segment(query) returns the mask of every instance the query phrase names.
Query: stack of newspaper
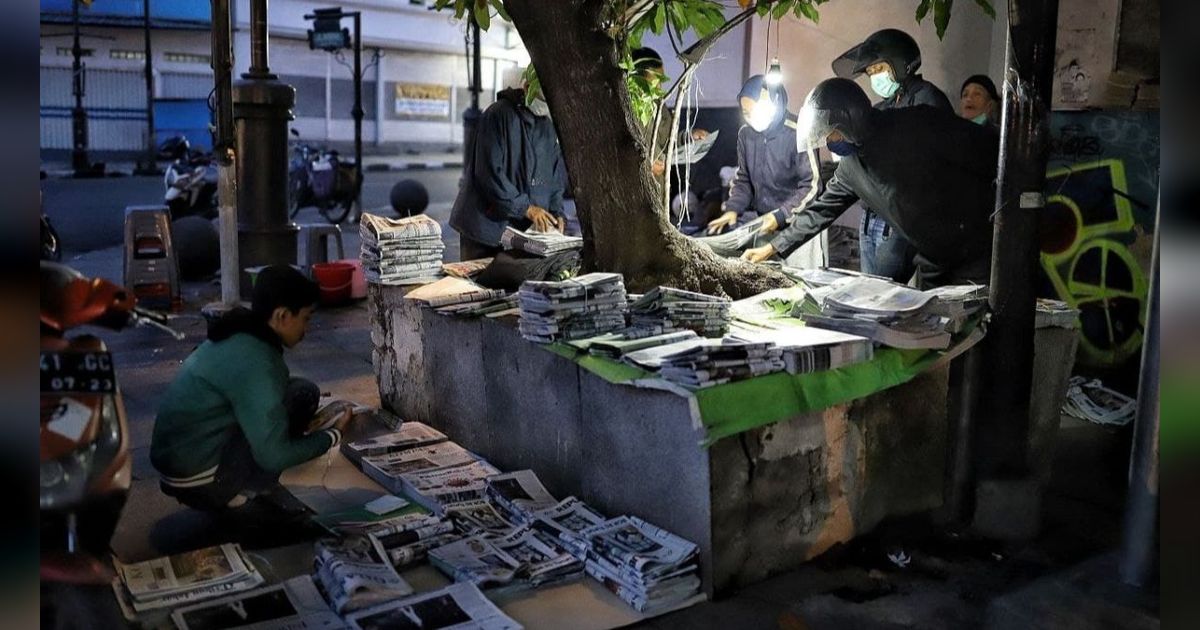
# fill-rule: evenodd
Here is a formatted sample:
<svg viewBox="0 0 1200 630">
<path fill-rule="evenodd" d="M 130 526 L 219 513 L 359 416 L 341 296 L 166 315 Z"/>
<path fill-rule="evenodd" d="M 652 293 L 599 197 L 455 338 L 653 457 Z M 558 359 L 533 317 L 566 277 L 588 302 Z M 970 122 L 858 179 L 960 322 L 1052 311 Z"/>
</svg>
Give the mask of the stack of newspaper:
<svg viewBox="0 0 1200 630">
<path fill-rule="evenodd" d="M 686 341 L 692 341 L 700 339 L 697 333 L 691 330 L 679 331 L 649 336 L 631 335 L 623 333 L 614 333 L 609 336 L 596 338 L 587 344 L 587 351 L 591 354 L 617 360 L 633 352 L 654 348 Z"/>
<path fill-rule="evenodd" d="M 950 342 L 950 334 L 946 329 L 949 320 L 939 313 L 938 299 L 934 296 L 907 286 L 867 276 L 841 278 L 826 286 L 809 290 L 799 307 L 801 318 L 809 325 L 866 337 L 878 343 L 898 348 L 917 349 L 946 349 Z"/>
<path fill-rule="evenodd" d="M 576 548 L 585 560 L 585 571 L 638 611 L 650 613 L 673 606 L 695 595 L 701 584 L 698 574 L 697 545 L 635 517 L 621 516 L 589 527 L 579 532 Z"/>
<path fill-rule="evenodd" d="M 480 630 L 521 630 L 522 626 L 507 616 L 482 594 L 477 587 L 469 583 L 455 583 L 440 589 L 393 601 L 357 612 L 347 617 L 346 621 L 354 630 L 421 629 L 450 628 Z"/>
<path fill-rule="evenodd" d="M 253 589 L 263 583 L 264 579 L 237 544 L 225 544 L 133 564 L 124 564 L 118 560 L 114 560 L 118 578 L 112 583 L 119 602 L 127 617 L 132 619 L 136 614 L 152 610 L 175 607 L 203 600 Z"/>
<path fill-rule="evenodd" d="M 770 342 L 747 342 L 728 339 L 724 340 L 708 340 L 665 356 L 659 373 L 664 379 L 693 389 L 707 387 L 785 370 L 782 350 Z"/>
<path fill-rule="evenodd" d="M 626 294 L 622 276 L 614 273 L 591 273 L 564 281 L 525 281 L 518 292 L 520 311 L 519 329 L 524 338 L 541 343 L 590 337 L 625 327 Z"/>
<path fill-rule="evenodd" d="M 415 300 L 436 309 L 460 305 L 475 305 L 504 297 L 504 290 L 485 288 L 469 280 L 451 276 L 447 276 L 412 290 L 405 294 L 406 299 Z"/>
<path fill-rule="evenodd" d="M 363 456 L 360 460 L 364 473 L 393 493 L 407 495 L 426 508 L 440 515 L 445 505 L 482 498 L 486 485 L 486 478 L 500 472 L 490 464 L 453 442 L 444 442 L 376 455 Z"/>
<path fill-rule="evenodd" d="M 988 307 L 988 289 L 986 285 L 972 285 L 949 285 L 926 290 L 925 293 L 937 299 L 929 307 L 929 311 L 947 318 L 944 327 L 949 333 L 957 333 L 963 330 L 970 317 Z"/>
<path fill-rule="evenodd" d="M 367 537 L 351 536 L 338 540 L 331 539 L 318 541 L 315 546 L 315 580 L 325 593 L 327 599 L 334 610 L 341 614 L 411 594 L 414 590 L 396 571 L 392 564 L 374 547 Z"/>
<path fill-rule="evenodd" d="M 792 374 L 802 374 L 839 368 L 871 360 L 874 355 L 874 345 L 869 338 L 808 326 L 792 326 L 771 329 L 742 324 L 734 326 L 729 338 L 752 343 L 772 343 L 781 351 L 786 371 Z"/>
<path fill-rule="evenodd" d="M 361 255 L 365 275 L 368 281 L 381 284 L 423 284 L 440 276 L 444 246 L 440 226 L 436 221 L 423 214 L 401 219 L 391 219 L 364 212 L 360 221 Z"/>
<path fill-rule="evenodd" d="M 414 421 L 407 421 L 402 423 L 396 431 L 368 439 L 351 442 L 343 442 L 341 448 L 344 455 L 352 461 L 360 465 L 364 456 L 380 456 L 407 450 L 420 446 L 425 446 L 447 441 L 447 436 L 437 430 L 422 423 Z"/>
<path fill-rule="evenodd" d="M 1074 328 L 1078 327 L 1079 310 L 1072 307 L 1064 301 L 1044 298 L 1038 298 L 1036 303 L 1035 328 L 1051 327 Z"/>
<path fill-rule="evenodd" d="M 728 331 L 731 303 L 729 299 L 659 285 L 630 303 L 631 326 L 646 336 L 658 335 L 685 330 L 691 330 L 705 337 L 721 337 Z"/>
<path fill-rule="evenodd" d="M 469 582 L 481 587 L 498 588 L 505 592 L 524 590 L 579 579 L 583 574 L 583 565 L 561 542 L 533 527 L 527 525 L 517 527 L 502 535 L 482 533 L 471 536 L 429 552 L 430 563 L 457 582 Z"/>
<path fill-rule="evenodd" d="M 583 238 L 568 236 L 555 231 L 549 232 L 541 232 L 530 230 L 522 232 L 511 227 L 506 227 L 501 237 L 501 244 L 504 249 L 509 250 L 515 249 L 531 254 L 544 257 L 565 251 L 581 249 L 583 244 Z"/>
</svg>

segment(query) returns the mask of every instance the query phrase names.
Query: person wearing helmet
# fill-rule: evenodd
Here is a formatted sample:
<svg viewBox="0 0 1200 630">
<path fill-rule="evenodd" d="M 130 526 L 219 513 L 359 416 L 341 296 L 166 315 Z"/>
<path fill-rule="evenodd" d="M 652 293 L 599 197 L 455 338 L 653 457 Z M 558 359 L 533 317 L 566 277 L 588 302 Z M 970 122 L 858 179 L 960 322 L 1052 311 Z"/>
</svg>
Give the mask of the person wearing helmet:
<svg viewBox="0 0 1200 630">
<path fill-rule="evenodd" d="M 772 231 L 787 223 L 793 210 L 814 198 L 817 192 L 813 175 L 818 170 L 814 152 L 796 153 L 796 117 L 788 111 L 788 95 L 782 84 L 769 85 L 763 75 L 755 75 L 746 81 L 738 95 L 738 99 L 745 123 L 739 130 L 737 146 L 738 166 L 728 199 L 723 205 L 721 216 L 709 223 L 707 233 L 712 235 L 761 217 Z M 819 241 L 812 241 L 796 254 L 793 263 L 805 269 L 825 265 L 824 249 Z"/>
<path fill-rule="evenodd" d="M 921 66 L 921 54 L 916 41 L 906 33 L 897 29 L 883 29 L 872 34 L 861 43 L 842 54 L 832 64 L 835 76 L 852 79 L 864 74 L 868 75 L 873 92 L 882 99 L 874 107 L 881 109 L 890 109 L 920 105 L 928 105 L 952 112 L 952 105 L 942 90 L 916 72 Z M 860 226 L 860 251 L 863 271 L 891 278 L 899 282 L 907 282 L 914 272 L 913 260 L 915 249 L 885 221 L 865 205 Z"/>
<path fill-rule="evenodd" d="M 756 263 L 777 254 L 785 256 L 824 230 L 859 199 L 876 211 L 916 248 L 917 282 L 922 288 L 967 282 L 984 283 L 989 281 L 992 237 L 990 218 L 995 202 L 994 180 L 996 176 L 999 148 L 997 135 L 951 113 L 930 107 L 874 109 L 862 89 L 850 79 L 835 78 L 823 81 L 810 92 L 798 117 L 797 150 L 803 153 L 823 145 L 841 157 L 836 170 L 823 192 L 792 217 L 791 223 L 766 245 L 745 251 L 742 258 Z"/>
<path fill-rule="evenodd" d="M 645 141 L 648 148 L 652 144 L 656 145 L 658 151 L 651 163 L 651 172 L 655 178 L 660 178 L 664 175 L 667 165 L 667 149 L 671 136 L 671 130 L 674 123 L 671 111 L 664 111 L 657 126 L 653 130 L 645 129 Z M 660 86 L 666 79 L 664 63 L 660 54 L 651 47 L 642 47 L 632 51 L 633 72 L 655 87 Z M 707 138 L 709 131 L 701 129 L 693 129 L 690 134 L 691 139 L 698 141 Z M 689 134 L 681 132 L 676 139 L 677 145 L 687 142 Z"/>
</svg>

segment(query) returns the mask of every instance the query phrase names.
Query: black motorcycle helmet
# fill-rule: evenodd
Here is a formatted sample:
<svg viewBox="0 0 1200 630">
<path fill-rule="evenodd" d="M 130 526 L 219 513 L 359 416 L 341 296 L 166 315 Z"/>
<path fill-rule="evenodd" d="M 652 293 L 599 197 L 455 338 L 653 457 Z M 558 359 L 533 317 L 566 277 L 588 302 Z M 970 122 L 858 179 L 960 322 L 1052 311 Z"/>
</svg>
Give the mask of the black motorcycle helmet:
<svg viewBox="0 0 1200 630">
<path fill-rule="evenodd" d="M 883 29 L 874 33 L 861 43 L 847 51 L 833 61 L 832 68 L 836 76 L 843 78 L 853 78 L 865 72 L 866 68 L 881 61 L 885 61 L 891 66 L 896 81 L 902 83 L 919 69 L 921 62 L 920 50 L 915 40 L 909 34 L 897 29 Z"/>
<path fill-rule="evenodd" d="M 837 129 L 850 143 L 861 144 L 871 135 L 874 110 L 869 99 L 859 85 L 852 80 L 844 78 L 831 78 L 821 82 L 810 91 L 800 112 L 797 125 L 797 152 L 805 152 L 824 145 L 830 132 Z"/>
</svg>

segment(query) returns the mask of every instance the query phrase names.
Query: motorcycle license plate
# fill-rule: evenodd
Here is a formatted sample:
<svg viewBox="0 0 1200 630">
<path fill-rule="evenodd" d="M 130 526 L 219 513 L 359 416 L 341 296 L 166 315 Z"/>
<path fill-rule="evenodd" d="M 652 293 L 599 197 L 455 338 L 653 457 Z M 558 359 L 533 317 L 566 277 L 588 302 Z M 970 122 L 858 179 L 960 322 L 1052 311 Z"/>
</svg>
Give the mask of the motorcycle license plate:
<svg viewBox="0 0 1200 630">
<path fill-rule="evenodd" d="M 107 352 L 40 352 L 40 365 L 41 393 L 69 392 L 82 393 L 113 393 L 117 389 L 111 354 Z"/>
</svg>

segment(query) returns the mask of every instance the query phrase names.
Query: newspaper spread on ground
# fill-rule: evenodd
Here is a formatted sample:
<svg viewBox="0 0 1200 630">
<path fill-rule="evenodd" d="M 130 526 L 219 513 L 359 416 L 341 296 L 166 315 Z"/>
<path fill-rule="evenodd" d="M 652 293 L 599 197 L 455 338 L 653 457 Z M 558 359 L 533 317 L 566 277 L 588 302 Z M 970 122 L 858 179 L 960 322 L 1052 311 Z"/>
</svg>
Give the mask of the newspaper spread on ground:
<svg viewBox="0 0 1200 630">
<path fill-rule="evenodd" d="M 364 456 L 378 456 L 406 450 L 413 448 L 447 441 L 447 436 L 441 432 L 420 422 L 408 421 L 402 423 L 396 431 L 368 439 L 351 442 L 343 442 L 342 448 L 343 454 L 352 461 L 359 462 Z"/>
<path fill-rule="evenodd" d="M 469 583 L 456 583 L 435 591 L 420 594 L 360 611 L 347 617 L 348 624 L 356 630 L 427 630 L 438 629 L 461 630 L 522 630 L 522 626 L 507 616 L 481 593 L 477 587 Z"/>
<path fill-rule="evenodd" d="M 408 566 L 425 558 L 429 549 L 441 546 L 462 537 L 455 530 L 454 522 L 437 516 L 422 514 L 407 514 L 378 523 L 364 533 L 378 555 L 386 559 L 394 567 L 398 569 Z"/>
<path fill-rule="evenodd" d="M 700 582 L 697 573 L 697 545 L 635 517 L 621 516 L 581 531 L 581 547 L 585 554 L 586 573 L 597 579 L 611 591 L 639 611 L 647 611 L 670 606 L 691 596 L 699 590 Z"/>
<path fill-rule="evenodd" d="M 536 512 L 556 505 L 558 501 L 547 490 L 532 470 L 521 470 L 491 477 L 487 481 L 486 497 L 502 511 L 507 518 L 521 524 L 529 523 Z"/>
<path fill-rule="evenodd" d="M 582 532 L 597 525 L 604 523 L 607 519 L 575 497 L 568 497 L 554 506 L 535 512 L 531 524 L 535 528 L 561 541 L 565 546 L 579 557 L 584 554 Z"/>
<path fill-rule="evenodd" d="M 315 546 L 315 579 L 323 590 L 332 608 L 340 614 L 399 597 L 411 594 L 414 590 L 395 570 L 376 549 L 368 538 L 359 536 L 348 536 L 338 540 L 330 539 L 318 541 Z"/>
<path fill-rule="evenodd" d="M 182 607 L 172 613 L 172 619 L 178 630 L 333 630 L 347 627 L 343 621 L 325 602 L 308 575 L 293 578 L 283 583 L 261 588 L 199 604 Z"/>
<path fill-rule="evenodd" d="M 404 479 L 405 474 L 470 463 L 476 460 L 475 456 L 454 442 L 443 441 L 436 443 L 375 455 L 364 456 L 361 460 L 364 472 L 385 487 L 395 493 L 400 493 L 406 490 Z"/>
<path fill-rule="evenodd" d="M 432 511 L 440 513 L 446 505 L 482 498 L 486 487 L 486 479 L 500 472 L 485 461 L 479 460 L 467 464 L 412 473 L 402 475 L 407 494 Z"/>
<path fill-rule="evenodd" d="M 471 500 L 445 506 L 444 511 L 445 516 L 452 521 L 458 530 L 469 535 L 480 534 L 502 534 L 512 530 L 516 525 L 506 513 L 502 513 L 492 502 L 486 499 Z"/>
<path fill-rule="evenodd" d="M 527 526 L 517 528 L 502 536 L 483 534 L 475 535 L 430 551 L 429 556 L 433 565 L 457 582 L 470 582 L 482 587 L 504 587 L 506 591 L 519 590 L 575 579 L 582 575 L 583 567 L 580 561 L 564 546 L 549 535 Z"/>
<path fill-rule="evenodd" d="M 140 613 L 145 611 L 172 607 L 251 589 L 263 583 L 262 577 L 237 544 L 225 544 L 133 564 L 125 564 L 114 558 L 117 578 L 114 582 L 114 589 L 121 604 L 132 612 Z"/>
</svg>

